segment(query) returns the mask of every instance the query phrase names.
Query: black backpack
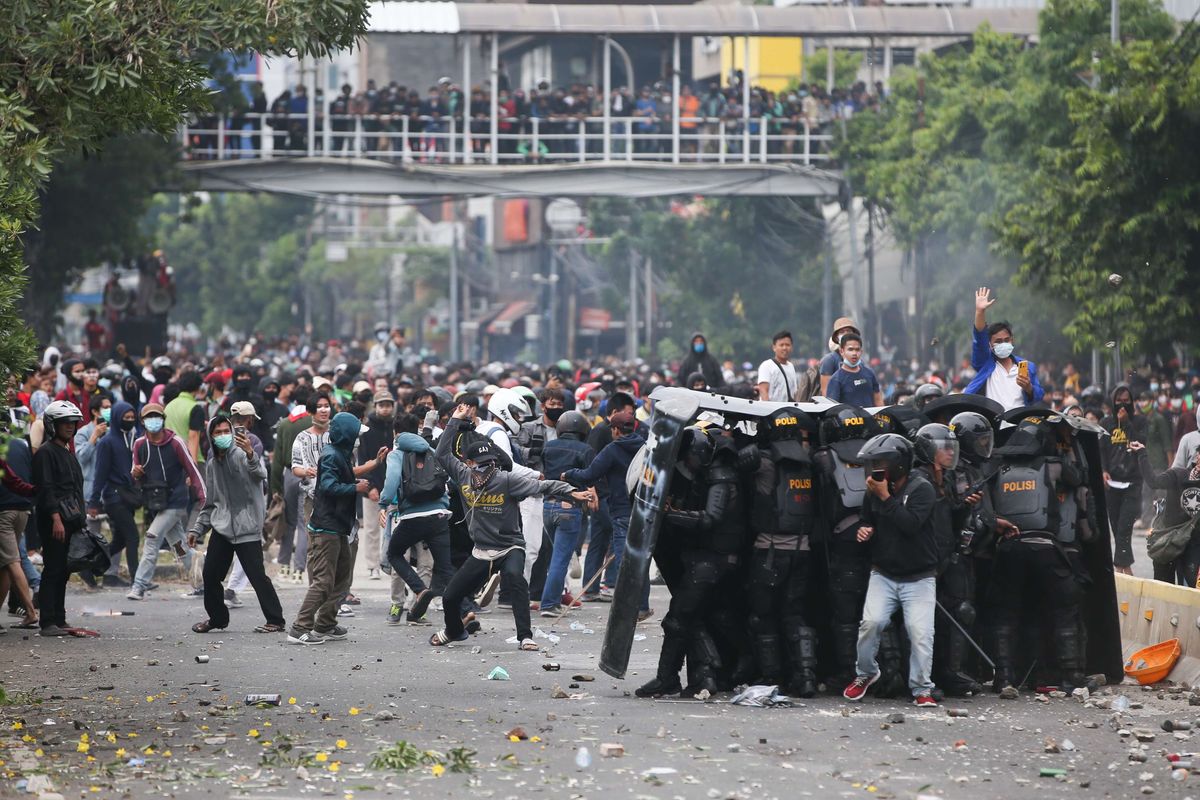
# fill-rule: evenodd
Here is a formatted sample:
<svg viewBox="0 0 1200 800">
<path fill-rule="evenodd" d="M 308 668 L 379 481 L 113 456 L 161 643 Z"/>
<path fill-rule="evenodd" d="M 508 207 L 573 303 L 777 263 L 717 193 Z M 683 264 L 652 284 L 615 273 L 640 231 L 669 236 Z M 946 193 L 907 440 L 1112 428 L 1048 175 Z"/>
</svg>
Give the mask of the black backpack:
<svg viewBox="0 0 1200 800">
<path fill-rule="evenodd" d="M 405 452 L 402 465 L 402 478 L 400 492 L 400 498 L 410 505 L 419 505 L 438 501 L 445 495 L 448 475 L 432 451 L 423 453 Z"/>
</svg>

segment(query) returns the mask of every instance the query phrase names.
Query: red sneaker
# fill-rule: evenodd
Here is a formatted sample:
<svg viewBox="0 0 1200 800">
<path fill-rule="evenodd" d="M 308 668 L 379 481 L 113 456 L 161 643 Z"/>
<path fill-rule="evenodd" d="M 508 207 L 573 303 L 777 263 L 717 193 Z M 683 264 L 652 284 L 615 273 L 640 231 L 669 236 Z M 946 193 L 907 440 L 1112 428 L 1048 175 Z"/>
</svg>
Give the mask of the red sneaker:
<svg viewBox="0 0 1200 800">
<path fill-rule="evenodd" d="M 854 702 L 861 701 L 869 689 L 880 677 L 881 673 L 877 673 L 872 676 L 858 676 L 847 686 L 843 692 L 843 698 Z"/>
<path fill-rule="evenodd" d="M 915 697 L 914 701 L 914 705 L 921 708 L 934 708 L 938 707 L 937 701 L 930 695 L 925 694 Z"/>
<path fill-rule="evenodd" d="M 574 598 L 572 594 L 568 591 L 564 591 L 561 600 L 561 604 L 569 608 L 573 607 L 577 608 L 582 606 L 582 603 Z"/>
</svg>

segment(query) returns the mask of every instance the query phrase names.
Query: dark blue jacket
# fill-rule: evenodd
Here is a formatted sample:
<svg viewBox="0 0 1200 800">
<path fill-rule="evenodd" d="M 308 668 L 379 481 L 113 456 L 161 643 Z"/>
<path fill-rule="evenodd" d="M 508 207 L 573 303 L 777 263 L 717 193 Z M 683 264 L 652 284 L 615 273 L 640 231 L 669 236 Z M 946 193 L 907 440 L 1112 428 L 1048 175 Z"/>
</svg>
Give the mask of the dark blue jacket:
<svg viewBox="0 0 1200 800">
<path fill-rule="evenodd" d="M 602 477 L 606 479 L 609 492 L 607 503 L 610 515 L 613 519 L 627 519 L 631 514 L 632 506 L 626 484 L 626 473 L 633 458 L 646 441 L 636 429 L 633 433 L 613 441 L 603 448 L 587 468 L 569 470 L 566 474 L 565 480 L 578 486 L 592 485 Z"/>
<path fill-rule="evenodd" d="M 569 470 L 586 468 L 594 459 L 597 453 L 586 442 L 573 439 L 560 438 L 545 443 L 542 453 L 542 465 L 543 473 L 547 479 L 556 480 L 562 480 L 561 476 Z"/>
<path fill-rule="evenodd" d="M 136 428 L 127 434 L 120 431 L 120 421 L 125 413 L 134 409 L 132 405 L 123 401 L 117 401 L 113 406 L 110 418 L 112 422 L 106 434 L 97 442 L 91 495 L 88 499 L 88 507 L 100 508 L 103 503 L 114 503 L 118 500 L 117 486 L 130 487 L 134 484 L 131 477 L 132 461 L 131 443 L 142 433 Z"/>
<path fill-rule="evenodd" d="M 27 483 L 32 483 L 32 452 L 27 442 L 23 439 L 15 437 L 10 437 L 5 461 L 12 472 Z M 0 510 L 27 511 L 33 509 L 33 498 L 20 496 L 12 492 L 0 485 Z"/>
<path fill-rule="evenodd" d="M 323 449 L 318 464 L 318 471 L 313 510 L 307 527 L 312 531 L 349 536 L 357 519 L 356 508 L 357 493 L 352 461 L 353 448 L 361 428 L 361 423 L 357 417 L 345 412 L 339 412 L 330 423 L 329 441 Z"/>
</svg>

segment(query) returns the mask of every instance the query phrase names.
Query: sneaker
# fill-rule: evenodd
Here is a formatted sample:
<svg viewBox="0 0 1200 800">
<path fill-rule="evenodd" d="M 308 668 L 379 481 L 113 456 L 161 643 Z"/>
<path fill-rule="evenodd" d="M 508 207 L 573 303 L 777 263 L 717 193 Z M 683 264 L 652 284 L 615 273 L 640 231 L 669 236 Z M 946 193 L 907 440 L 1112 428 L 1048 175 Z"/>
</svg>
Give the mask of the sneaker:
<svg viewBox="0 0 1200 800">
<path fill-rule="evenodd" d="M 577 602 L 584 603 L 593 603 L 602 602 L 601 596 L 595 592 L 591 592 L 581 595 Z"/>
<path fill-rule="evenodd" d="M 497 603 L 497 609 L 504 611 L 512 611 L 512 604 L 502 601 Z"/>
<path fill-rule="evenodd" d="M 318 635 L 322 636 L 325 640 L 343 640 L 347 638 L 349 632 L 348 629 L 339 625 L 335 625 L 331 630 L 325 631 L 317 631 Z"/>
<path fill-rule="evenodd" d="M 145 592 L 142 588 L 135 586 L 126 594 L 126 599 L 130 600 L 139 601 L 144 600 Z"/>
<path fill-rule="evenodd" d="M 381 579 L 381 574 L 380 570 L 376 568 L 371 568 L 373 569 L 369 569 L 368 579 L 377 581 Z"/>
<path fill-rule="evenodd" d="M 580 607 L 581 603 L 572 595 L 570 591 L 565 590 L 561 599 L 561 604 L 569 608 L 576 607 Z"/>
<path fill-rule="evenodd" d="M 355 617 L 355 612 L 352 606 L 346 604 L 342 604 L 337 612 L 337 616 L 342 617 Z"/>
<path fill-rule="evenodd" d="M 939 704 L 931 695 L 923 694 L 914 698 L 914 705 L 921 708 L 936 708 Z"/>
<path fill-rule="evenodd" d="M 646 621 L 653 617 L 655 613 L 653 609 L 646 609 L 638 612 L 637 618 L 637 622 L 641 623 Z"/>
<path fill-rule="evenodd" d="M 325 644 L 327 640 L 325 636 L 314 631 L 310 631 L 300 634 L 289 632 L 287 639 L 288 644 L 309 645 L 318 645 Z"/>
<path fill-rule="evenodd" d="M 225 589 L 224 596 L 225 605 L 229 608 L 239 608 L 244 606 L 244 602 L 239 599 L 235 591 L 231 589 Z"/>
<path fill-rule="evenodd" d="M 601 585 L 599 592 L 599 597 L 601 602 L 612 602 L 613 596 L 613 588 L 609 587 L 606 585 Z"/>
<path fill-rule="evenodd" d="M 856 702 L 862 700 L 871 686 L 879 680 L 881 673 L 877 673 L 871 676 L 858 676 L 847 686 L 843 692 L 843 697 L 848 700 Z"/>
<path fill-rule="evenodd" d="M 402 620 L 403 609 L 401 605 L 393 603 L 391 604 L 388 616 L 388 625 L 398 625 Z"/>
<path fill-rule="evenodd" d="M 558 617 L 561 613 L 563 607 L 557 605 L 546 608 L 540 610 L 540 616 L 546 618 L 553 618 Z"/>
<path fill-rule="evenodd" d="M 424 615 L 420 617 L 414 617 L 410 611 L 406 618 L 406 623 L 411 626 L 428 626 L 432 624 L 427 615 Z"/>
<path fill-rule="evenodd" d="M 582 565 L 578 554 L 573 554 L 571 558 L 569 572 L 570 579 L 580 580 L 582 576 Z"/>
<path fill-rule="evenodd" d="M 484 607 L 488 606 L 494 597 L 500 582 L 500 573 L 494 573 L 488 579 L 479 595 L 477 601 L 480 607 Z"/>
<path fill-rule="evenodd" d="M 63 637 L 72 635 L 68 630 L 56 625 L 50 625 L 40 629 L 39 635 L 45 637 Z"/>
<path fill-rule="evenodd" d="M 190 598 L 203 597 L 204 591 L 202 587 L 198 588 L 193 588 L 181 592 L 181 597 Z"/>
</svg>

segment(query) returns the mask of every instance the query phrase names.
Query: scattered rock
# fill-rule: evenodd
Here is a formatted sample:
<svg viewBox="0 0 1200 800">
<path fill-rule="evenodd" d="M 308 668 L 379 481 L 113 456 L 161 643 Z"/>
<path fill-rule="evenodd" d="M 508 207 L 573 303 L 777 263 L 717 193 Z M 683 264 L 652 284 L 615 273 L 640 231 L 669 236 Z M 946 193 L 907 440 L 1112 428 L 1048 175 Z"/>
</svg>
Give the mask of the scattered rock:
<svg viewBox="0 0 1200 800">
<path fill-rule="evenodd" d="M 1056 740 L 1051 737 L 1047 737 L 1044 741 L 1044 752 L 1049 753 L 1056 754 L 1061 752 L 1060 746 Z"/>
<path fill-rule="evenodd" d="M 392 721 L 396 719 L 394 712 L 384 710 L 379 712 L 374 715 L 374 720 L 380 722 Z"/>
<path fill-rule="evenodd" d="M 999 698 L 1003 700 L 1016 700 L 1019 696 L 1018 690 L 1014 687 L 1010 686 L 1006 686 L 999 692 Z"/>
<path fill-rule="evenodd" d="M 183 710 L 177 709 L 173 712 L 172 719 L 173 722 L 181 723 L 189 721 L 189 717 Z"/>
<path fill-rule="evenodd" d="M 1138 729 L 1134 731 L 1135 738 L 1140 742 L 1151 742 L 1155 741 L 1156 735 L 1154 732 L 1143 729 Z"/>
<path fill-rule="evenodd" d="M 901 724 L 905 722 L 905 714 L 897 712 L 889 714 L 886 721 L 891 724 Z"/>
<path fill-rule="evenodd" d="M 947 716 L 955 718 L 964 718 L 969 717 L 969 713 L 967 709 L 963 708 L 947 708 Z"/>
<path fill-rule="evenodd" d="M 624 756 L 625 752 L 624 746 L 619 743 L 602 743 L 599 747 L 599 752 L 602 758 L 615 758 Z"/>
</svg>

